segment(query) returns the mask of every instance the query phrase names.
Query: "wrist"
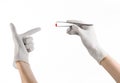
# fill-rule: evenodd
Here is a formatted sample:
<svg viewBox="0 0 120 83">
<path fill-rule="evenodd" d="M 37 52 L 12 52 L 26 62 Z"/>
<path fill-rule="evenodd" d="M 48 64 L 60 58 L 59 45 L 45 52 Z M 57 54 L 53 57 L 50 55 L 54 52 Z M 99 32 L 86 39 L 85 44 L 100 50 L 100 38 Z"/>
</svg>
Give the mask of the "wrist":
<svg viewBox="0 0 120 83">
<path fill-rule="evenodd" d="M 24 54 L 20 55 L 20 53 L 18 57 L 18 55 L 14 57 L 13 65 L 16 69 L 17 67 L 16 66 L 16 62 L 21 62 L 28 63 L 29 65 L 28 55 L 26 54 L 27 55 Z"/>
<path fill-rule="evenodd" d="M 15 64 L 19 63 L 23 63 L 30 64 L 24 60 L 14 60 L 13 65 L 17 70 L 17 65 Z"/>
</svg>

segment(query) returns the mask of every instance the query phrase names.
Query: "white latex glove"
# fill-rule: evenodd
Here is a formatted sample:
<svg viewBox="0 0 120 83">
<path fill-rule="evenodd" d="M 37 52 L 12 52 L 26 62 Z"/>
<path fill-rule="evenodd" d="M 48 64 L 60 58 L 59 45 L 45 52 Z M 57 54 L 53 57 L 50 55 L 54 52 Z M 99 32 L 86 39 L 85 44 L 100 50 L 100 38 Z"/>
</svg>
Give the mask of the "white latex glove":
<svg viewBox="0 0 120 83">
<path fill-rule="evenodd" d="M 69 26 L 71 27 L 67 29 L 67 33 L 71 35 L 76 35 L 80 36 L 83 43 L 92 57 L 96 60 L 97 60 L 98 63 L 100 63 L 104 58 L 107 54 L 106 55 L 106 51 L 105 53 L 104 51 L 99 45 L 97 41 L 96 36 L 94 32 L 94 28 L 91 26 L 80 26 L 80 24 L 84 24 L 84 23 L 79 21 L 73 20 L 69 20 L 66 22 L 71 23 L 75 24 L 71 26 Z"/>
<path fill-rule="evenodd" d="M 18 61 L 22 61 L 28 63 L 29 63 L 28 59 L 29 53 L 30 52 L 35 48 L 33 48 L 33 44 L 32 39 L 33 41 L 32 37 L 28 37 L 31 35 L 39 31 L 40 29 L 41 28 L 36 28 L 28 31 L 22 34 L 18 35 L 15 28 L 14 24 L 11 23 L 10 26 L 11 26 L 11 30 L 12 32 L 15 45 L 15 51 L 13 52 L 15 52 L 13 65 L 16 69 L 16 62 Z"/>
</svg>

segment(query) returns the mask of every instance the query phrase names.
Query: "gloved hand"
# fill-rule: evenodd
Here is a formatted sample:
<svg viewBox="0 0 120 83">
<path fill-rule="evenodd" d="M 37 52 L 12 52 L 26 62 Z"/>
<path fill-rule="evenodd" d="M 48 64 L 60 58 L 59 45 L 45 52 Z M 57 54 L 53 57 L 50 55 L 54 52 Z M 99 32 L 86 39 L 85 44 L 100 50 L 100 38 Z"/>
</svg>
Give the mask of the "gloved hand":
<svg viewBox="0 0 120 83">
<path fill-rule="evenodd" d="M 105 51 L 100 47 L 96 38 L 96 36 L 94 32 L 94 28 L 91 26 L 85 26 L 87 25 L 80 26 L 80 24 L 84 24 L 84 23 L 79 21 L 73 20 L 69 20 L 66 22 L 71 23 L 75 25 L 69 26 L 71 27 L 67 29 L 67 33 L 71 35 L 76 35 L 80 36 L 82 41 L 84 45 L 87 49 L 91 56 L 96 60 L 97 60 L 98 64 L 99 63 L 103 60 L 106 55 L 107 55 Z"/>
<path fill-rule="evenodd" d="M 29 53 L 29 52 L 33 51 L 34 47 L 33 49 L 33 44 L 32 39 L 33 41 L 32 37 L 29 36 L 39 31 L 40 29 L 41 28 L 36 28 L 31 30 L 19 35 L 17 34 L 14 24 L 11 23 L 10 25 L 11 27 L 13 37 L 15 45 L 15 51 L 13 52 L 15 52 L 13 65 L 16 69 L 16 62 L 18 61 L 22 61 L 26 63 L 29 63 L 28 59 Z"/>
</svg>

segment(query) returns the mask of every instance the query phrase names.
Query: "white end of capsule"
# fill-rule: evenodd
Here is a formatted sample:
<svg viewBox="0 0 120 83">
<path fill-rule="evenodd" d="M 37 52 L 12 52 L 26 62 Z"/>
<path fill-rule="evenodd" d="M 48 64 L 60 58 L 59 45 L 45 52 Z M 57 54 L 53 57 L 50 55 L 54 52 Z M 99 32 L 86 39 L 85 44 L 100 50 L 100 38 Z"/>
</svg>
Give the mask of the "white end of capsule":
<svg viewBox="0 0 120 83">
<path fill-rule="evenodd" d="M 75 24 L 68 23 L 63 21 L 58 21 L 55 23 L 55 27 L 69 27 Z"/>
</svg>

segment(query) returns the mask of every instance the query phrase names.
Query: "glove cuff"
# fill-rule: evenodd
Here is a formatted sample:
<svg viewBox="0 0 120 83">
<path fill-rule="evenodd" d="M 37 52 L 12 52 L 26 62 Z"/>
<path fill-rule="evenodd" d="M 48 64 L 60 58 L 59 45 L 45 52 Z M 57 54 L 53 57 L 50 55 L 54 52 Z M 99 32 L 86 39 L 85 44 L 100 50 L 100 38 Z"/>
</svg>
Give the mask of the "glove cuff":
<svg viewBox="0 0 120 83">
<path fill-rule="evenodd" d="M 91 56 L 100 64 L 103 59 L 108 55 L 104 50 L 100 48 L 95 48 L 97 49 L 92 50 L 94 49 L 90 50 L 88 50 Z"/>
<path fill-rule="evenodd" d="M 20 59 L 16 59 L 13 61 L 13 65 L 17 70 L 16 62 L 21 61 L 29 64 L 29 63 L 28 59 L 22 58 L 18 58 Z"/>
</svg>

